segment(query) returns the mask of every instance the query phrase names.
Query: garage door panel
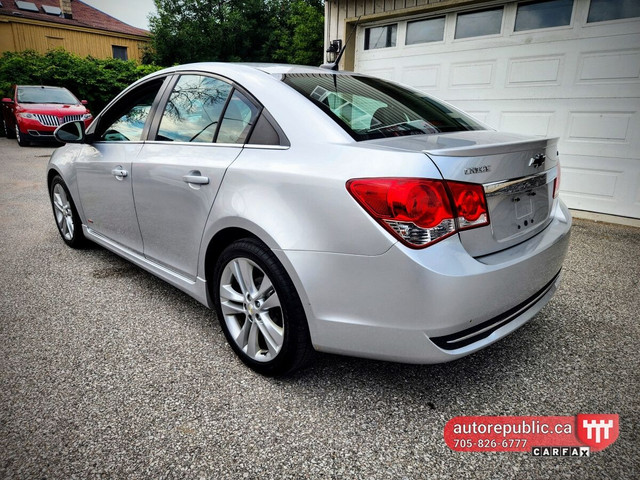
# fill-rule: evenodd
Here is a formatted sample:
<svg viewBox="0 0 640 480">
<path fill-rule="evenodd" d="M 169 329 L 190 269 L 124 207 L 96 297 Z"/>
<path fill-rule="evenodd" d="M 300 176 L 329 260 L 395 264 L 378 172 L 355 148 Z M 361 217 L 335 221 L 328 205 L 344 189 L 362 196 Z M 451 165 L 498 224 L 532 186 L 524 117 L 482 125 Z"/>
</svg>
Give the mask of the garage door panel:
<svg viewBox="0 0 640 480">
<path fill-rule="evenodd" d="M 564 55 L 555 55 L 557 56 L 537 57 L 539 56 L 517 58 L 509 60 L 509 71 L 506 83 L 506 87 L 552 86 L 561 84 L 561 72 L 563 72 Z"/>
<path fill-rule="evenodd" d="M 570 208 L 636 218 L 640 218 L 640 162 L 636 160 L 620 159 L 613 162 L 607 157 L 586 156 L 561 153 L 562 175 L 560 195 Z"/>
<path fill-rule="evenodd" d="M 576 84 L 594 85 L 601 84 L 614 84 L 627 83 L 640 84 L 640 50 L 635 49 L 626 51 L 617 50 L 585 53 L 580 55 L 578 72 Z"/>
</svg>

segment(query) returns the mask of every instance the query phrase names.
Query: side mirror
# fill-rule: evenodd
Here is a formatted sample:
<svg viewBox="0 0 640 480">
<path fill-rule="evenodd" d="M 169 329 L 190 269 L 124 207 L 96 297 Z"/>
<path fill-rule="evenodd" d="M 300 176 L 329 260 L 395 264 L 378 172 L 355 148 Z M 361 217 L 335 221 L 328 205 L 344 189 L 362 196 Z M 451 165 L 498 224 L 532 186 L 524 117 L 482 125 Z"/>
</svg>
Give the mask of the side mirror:
<svg viewBox="0 0 640 480">
<path fill-rule="evenodd" d="M 72 121 L 63 124 L 56 129 L 54 133 L 54 136 L 59 143 L 84 143 L 87 137 L 85 133 L 85 126 L 83 121 Z"/>
<path fill-rule="evenodd" d="M 8 104 L 12 104 L 14 103 L 12 99 L 10 98 L 2 98 L 2 103 Z"/>
<path fill-rule="evenodd" d="M 83 105 L 87 105 L 89 102 L 86 100 L 81 100 L 81 104 Z"/>
</svg>

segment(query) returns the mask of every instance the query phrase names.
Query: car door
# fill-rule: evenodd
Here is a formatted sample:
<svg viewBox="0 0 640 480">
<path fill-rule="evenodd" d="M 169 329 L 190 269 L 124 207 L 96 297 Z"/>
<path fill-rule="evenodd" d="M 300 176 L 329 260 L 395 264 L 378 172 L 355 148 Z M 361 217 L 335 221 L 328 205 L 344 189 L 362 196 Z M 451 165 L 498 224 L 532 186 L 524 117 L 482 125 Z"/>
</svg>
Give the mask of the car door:
<svg viewBox="0 0 640 480">
<path fill-rule="evenodd" d="M 134 206 L 132 184 L 132 163 L 142 148 L 147 125 L 154 102 L 165 79 L 160 78 L 140 86 L 130 91 L 101 115 L 96 126 L 92 130 L 96 140 L 91 144 L 86 146 L 76 165 L 77 169 L 77 181 L 80 197 L 88 228 L 122 247 L 125 247 L 138 253 L 143 253 L 142 239 Z"/>
<path fill-rule="evenodd" d="M 211 76 L 195 73 L 185 73 L 178 77 L 150 133 L 150 139 L 142 148 L 134 163 L 133 190 L 145 257 L 191 279 L 196 278 L 199 250 L 205 224 L 226 170 L 242 151 L 243 144 L 259 112 L 258 108 L 228 81 Z"/>
</svg>

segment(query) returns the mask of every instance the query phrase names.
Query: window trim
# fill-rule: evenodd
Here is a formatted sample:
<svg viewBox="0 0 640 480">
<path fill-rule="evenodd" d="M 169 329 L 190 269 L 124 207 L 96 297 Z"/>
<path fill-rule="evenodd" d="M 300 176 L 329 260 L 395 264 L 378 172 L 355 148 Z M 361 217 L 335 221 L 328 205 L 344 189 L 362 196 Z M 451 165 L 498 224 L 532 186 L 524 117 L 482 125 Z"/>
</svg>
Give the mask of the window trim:
<svg viewBox="0 0 640 480">
<path fill-rule="evenodd" d="M 522 4 L 527 3 L 535 3 L 538 1 L 542 2 L 543 0 L 523 0 L 516 3 L 515 7 L 515 11 L 513 17 L 513 28 L 511 34 L 514 35 L 532 34 L 532 32 L 544 32 L 567 29 L 572 29 L 574 26 L 576 21 L 577 7 L 577 1 L 573 0 L 570 21 L 568 24 L 549 27 L 536 28 L 532 29 L 522 30 L 516 30 L 516 24 L 518 11 L 518 7 Z"/>
<path fill-rule="evenodd" d="M 161 101 L 166 92 L 167 85 L 171 83 L 171 73 L 166 75 L 158 76 L 151 78 L 144 82 L 136 85 L 131 89 L 127 89 L 110 102 L 94 120 L 88 128 L 86 134 L 94 138 L 99 130 L 101 124 L 112 110 L 122 100 L 128 97 L 133 91 L 138 89 L 155 81 L 162 79 L 162 83 L 157 93 L 153 102 L 141 134 L 140 140 L 125 142 L 118 142 L 122 143 L 132 144 L 137 143 L 144 143 L 148 137 L 149 132 L 153 122 L 156 117 L 156 112 Z M 96 138 L 95 143 L 105 144 L 106 143 L 116 143 L 114 142 L 107 142 Z"/>
<path fill-rule="evenodd" d="M 198 146 L 220 146 L 242 148 L 247 147 L 259 116 L 265 114 L 280 137 L 280 145 L 268 145 L 265 147 L 282 147 L 287 148 L 291 145 L 288 138 L 280 126 L 262 104 L 249 92 L 242 86 L 228 78 L 211 72 L 195 70 L 184 70 L 171 72 L 167 74 L 168 79 L 161 89 L 161 93 L 156 99 L 158 103 L 149 115 L 153 117 L 146 135 L 143 130 L 143 140 L 146 142 L 169 144 L 176 144 Z M 176 84 L 182 75 L 195 75 L 204 76 L 220 80 L 230 84 L 232 88 L 221 113 L 221 118 L 223 118 L 229 101 L 236 89 L 258 108 L 258 112 L 255 122 L 246 138 L 244 143 L 231 144 L 211 142 L 207 143 L 177 142 L 172 142 L 154 139 L 157 134 L 165 107 Z M 222 122 L 219 122 L 213 139 L 217 139 L 218 131 Z M 253 144 L 252 149 L 260 146 Z"/>
<path fill-rule="evenodd" d="M 505 32 L 505 19 L 507 16 L 507 9 L 505 8 L 509 4 L 500 4 L 498 5 L 490 6 L 486 8 L 482 8 L 455 12 L 452 40 L 453 43 L 457 42 L 472 41 L 481 38 L 485 39 L 490 38 L 496 38 L 504 36 Z M 456 38 L 457 29 L 459 17 L 461 15 L 484 12 L 485 11 L 491 11 L 494 10 L 501 10 L 502 12 L 500 26 L 500 31 L 497 33 L 493 33 L 481 35 L 477 35 L 460 38 Z M 514 19 L 514 25 L 515 23 L 515 17 Z"/>
<path fill-rule="evenodd" d="M 112 44 L 112 57 L 115 59 L 119 59 L 124 61 L 128 61 L 128 48 L 127 46 Z M 121 58 L 120 56 L 116 56 L 116 49 L 122 49 L 119 51 L 123 52 L 122 51 L 124 52 L 124 57 L 126 58 Z"/>
<path fill-rule="evenodd" d="M 364 28 L 363 51 L 380 50 L 390 48 L 398 48 L 398 34 L 400 30 L 399 26 L 399 22 L 393 22 L 391 23 L 386 23 L 378 25 L 365 26 Z M 372 48 L 368 47 L 370 34 L 370 30 L 376 28 L 386 28 L 396 26 L 396 38 L 395 45 L 386 45 L 383 47 L 376 48 Z M 389 37 L 391 33 L 387 33 L 387 37 Z M 389 29 L 388 32 L 392 32 Z M 386 39 L 389 40 L 389 38 Z"/>
<path fill-rule="evenodd" d="M 586 10 L 583 21 L 584 21 L 583 27 L 591 27 L 603 25 L 609 25 L 621 23 L 625 22 L 636 21 L 640 18 L 640 16 L 618 18 L 593 22 L 589 22 L 588 19 L 591 8 L 592 1 L 589 0 L 589 6 Z"/>
<path fill-rule="evenodd" d="M 445 43 L 447 35 L 447 30 L 448 16 L 446 13 L 437 15 L 426 17 L 412 19 L 408 18 L 402 21 L 405 25 L 404 26 L 404 39 L 403 46 L 411 48 L 418 46 L 432 45 L 436 45 L 440 44 Z M 441 18 L 444 20 L 443 28 L 443 32 L 442 39 L 433 41 L 412 43 L 407 43 L 408 30 L 409 24 L 414 23 L 421 22 L 438 19 Z"/>
</svg>

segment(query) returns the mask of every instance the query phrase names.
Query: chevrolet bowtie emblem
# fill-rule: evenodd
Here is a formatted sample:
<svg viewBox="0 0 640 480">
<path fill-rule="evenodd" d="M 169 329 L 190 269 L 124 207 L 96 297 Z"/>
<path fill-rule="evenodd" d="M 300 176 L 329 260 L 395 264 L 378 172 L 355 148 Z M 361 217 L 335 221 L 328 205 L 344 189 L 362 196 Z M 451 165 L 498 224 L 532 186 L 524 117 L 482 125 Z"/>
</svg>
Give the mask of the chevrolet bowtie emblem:
<svg viewBox="0 0 640 480">
<path fill-rule="evenodd" d="M 535 157 L 531 158 L 528 165 L 531 167 L 538 168 L 543 165 L 546 159 L 546 155 L 544 154 L 537 154 Z"/>
</svg>

